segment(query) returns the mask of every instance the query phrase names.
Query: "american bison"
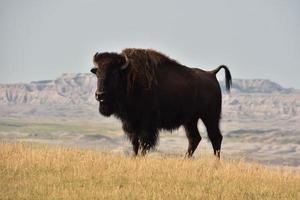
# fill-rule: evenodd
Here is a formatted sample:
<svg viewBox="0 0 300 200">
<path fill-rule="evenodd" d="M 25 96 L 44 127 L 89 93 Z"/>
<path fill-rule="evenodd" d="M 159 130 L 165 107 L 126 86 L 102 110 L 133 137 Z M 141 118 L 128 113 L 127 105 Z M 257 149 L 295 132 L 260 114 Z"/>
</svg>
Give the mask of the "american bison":
<svg viewBox="0 0 300 200">
<path fill-rule="evenodd" d="M 137 155 L 140 148 L 142 156 L 157 144 L 159 132 L 161 130 L 174 130 L 178 128 L 182 125 L 185 129 L 189 144 L 186 155 L 191 158 L 201 139 L 197 126 L 198 119 L 201 118 L 207 130 L 208 136 L 212 144 L 215 156 L 220 157 L 221 142 L 223 138 L 219 128 L 221 109 L 222 96 L 220 87 L 215 74 L 222 68 L 225 69 L 226 87 L 229 92 L 231 85 L 231 75 L 229 70 L 226 66 L 222 65 L 211 71 L 205 71 L 201 69 L 187 67 L 161 53 L 154 50 L 144 49 L 127 48 L 120 53 L 113 53 L 107 52 L 94 54 L 93 61 L 95 66 L 91 70 L 97 77 L 97 90 L 95 93 L 96 100 L 99 101 L 99 110 L 102 115 L 107 116 L 113 115 L 121 120 L 124 131 L 132 143 L 134 154 Z"/>
</svg>

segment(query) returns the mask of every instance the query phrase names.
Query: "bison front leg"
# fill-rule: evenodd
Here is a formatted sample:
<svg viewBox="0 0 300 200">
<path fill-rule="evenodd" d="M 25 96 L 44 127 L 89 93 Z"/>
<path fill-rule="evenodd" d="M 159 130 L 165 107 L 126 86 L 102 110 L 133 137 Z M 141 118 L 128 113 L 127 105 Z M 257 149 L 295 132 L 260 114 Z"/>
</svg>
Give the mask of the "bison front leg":
<svg viewBox="0 0 300 200">
<path fill-rule="evenodd" d="M 138 152 L 140 145 L 138 137 L 135 135 L 131 138 L 131 141 L 133 148 L 134 155 L 137 156 L 138 154 Z"/>
<path fill-rule="evenodd" d="M 141 155 L 143 156 L 147 155 L 146 154 L 150 149 L 150 148 L 149 144 L 142 143 L 144 144 L 141 145 L 142 147 Z"/>
<path fill-rule="evenodd" d="M 129 123 L 123 123 L 123 129 L 131 143 L 132 143 L 134 155 L 136 156 L 138 155 L 138 151 L 140 147 L 139 138 L 136 130 L 131 127 Z"/>
<path fill-rule="evenodd" d="M 146 155 L 147 152 L 152 148 L 154 148 L 157 143 L 158 137 L 158 130 L 154 129 L 151 128 L 146 131 L 143 131 L 142 134 L 140 138 L 140 143 L 142 151 L 141 152 L 142 156 Z"/>
</svg>

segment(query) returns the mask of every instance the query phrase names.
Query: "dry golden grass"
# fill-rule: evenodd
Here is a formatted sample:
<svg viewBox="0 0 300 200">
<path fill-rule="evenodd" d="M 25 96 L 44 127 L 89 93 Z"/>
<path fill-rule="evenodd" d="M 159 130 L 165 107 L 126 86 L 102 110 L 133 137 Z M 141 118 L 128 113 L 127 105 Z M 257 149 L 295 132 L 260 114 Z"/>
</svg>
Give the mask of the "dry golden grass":
<svg viewBox="0 0 300 200">
<path fill-rule="evenodd" d="M 142 157 L 135 158 L 94 151 L 82 150 L 72 148 L 27 144 L 14 144 L 0 143 L 0 199 L 231 199 L 300 199 L 300 172 L 279 168 L 271 168 L 256 164 L 248 164 L 241 161 L 218 161 L 211 157 L 205 157 L 191 160 L 182 158 Z"/>
</svg>

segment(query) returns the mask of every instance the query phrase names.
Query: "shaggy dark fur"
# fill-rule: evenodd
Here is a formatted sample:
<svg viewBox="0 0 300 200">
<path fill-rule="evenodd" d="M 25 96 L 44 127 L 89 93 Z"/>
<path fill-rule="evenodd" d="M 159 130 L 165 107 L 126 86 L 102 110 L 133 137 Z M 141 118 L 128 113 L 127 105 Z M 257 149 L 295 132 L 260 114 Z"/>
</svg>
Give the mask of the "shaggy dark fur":
<svg viewBox="0 0 300 200">
<path fill-rule="evenodd" d="M 106 116 L 114 115 L 122 121 L 123 129 L 133 145 L 133 150 L 136 156 L 140 148 L 143 155 L 157 144 L 159 131 L 163 129 L 168 130 L 173 130 L 178 128 L 184 126 L 189 143 L 187 155 L 191 156 L 197 147 L 201 139 L 197 126 L 198 119 L 201 118 L 206 128 L 216 156 L 220 157 L 220 153 L 222 137 L 219 127 L 222 97 L 220 87 L 215 75 L 221 68 L 225 69 L 226 85 L 227 90 L 230 91 L 231 81 L 231 77 L 230 72 L 226 66 L 222 65 L 212 71 L 205 71 L 200 69 L 187 67 L 179 63 L 156 51 L 147 49 L 124 49 L 121 54 L 115 53 L 96 53 L 93 60 L 95 65 L 91 72 L 97 75 L 98 79 L 96 95 L 96 99 L 100 102 L 99 109 L 100 113 Z"/>
</svg>

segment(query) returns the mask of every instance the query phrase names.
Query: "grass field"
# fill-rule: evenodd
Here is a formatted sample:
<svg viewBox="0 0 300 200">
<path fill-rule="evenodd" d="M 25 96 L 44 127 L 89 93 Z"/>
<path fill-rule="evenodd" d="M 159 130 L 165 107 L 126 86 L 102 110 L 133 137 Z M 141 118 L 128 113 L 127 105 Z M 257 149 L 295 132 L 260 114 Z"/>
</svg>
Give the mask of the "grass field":
<svg viewBox="0 0 300 200">
<path fill-rule="evenodd" d="M 291 170 L 280 168 L 272 168 L 256 164 L 248 164 L 242 161 L 219 161 L 210 156 L 206 156 L 196 159 L 186 159 L 175 157 L 150 156 L 133 158 L 109 153 L 56 146 L 49 146 L 23 143 L 10 144 L 2 142 L 0 146 L 0 199 L 290 199 L 300 199 L 300 171 Z"/>
</svg>

